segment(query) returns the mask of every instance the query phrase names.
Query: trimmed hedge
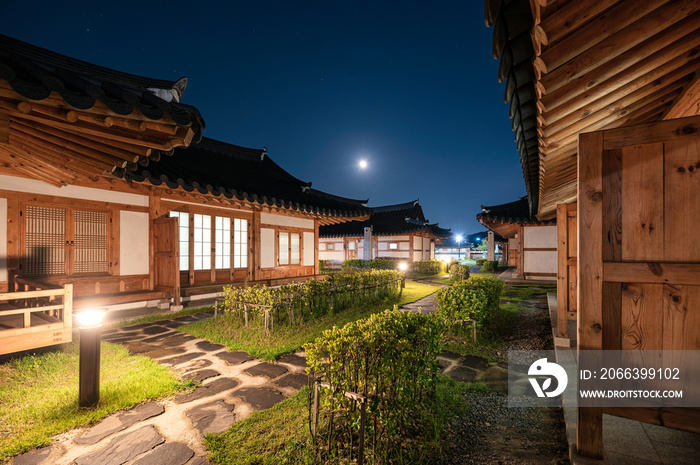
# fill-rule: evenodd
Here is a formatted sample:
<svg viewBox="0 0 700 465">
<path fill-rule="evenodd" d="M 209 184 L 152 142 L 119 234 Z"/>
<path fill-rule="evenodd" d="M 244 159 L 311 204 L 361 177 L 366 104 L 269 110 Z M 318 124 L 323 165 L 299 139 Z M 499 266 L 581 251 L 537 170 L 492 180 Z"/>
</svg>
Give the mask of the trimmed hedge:
<svg viewBox="0 0 700 465">
<path fill-rule="evenodd" d="M 453 325 L 457 320 L 474 319 L 477 327 L 481 327 L 487 321 L 496 314 L 499 308 L 499 300 L 504 288 L 504 281 L 496 277 L 485 276 L 483 277 L 471 277 L 464 281 L 456 282 L 453 286 L 441 289 L 436 292 L 437 309 L 435 313 L 449 326 Z"/>
<path fill-rule="evenodd" d="M 337 273 L 324 280 L 313 280 L 274 287 L 258 285 L 251 287 L 224 286 L 224 308 L 226 312 L 238 316 L 243 322 L 245 308 L 243 303 L 268 306 L 275 324 L 299 324 L 308 319 L 343 310 L 353 305 L 395 297 L 401 294 L 401 275 L 398 271 L 388 270 L 367 270 L 361 271 Z M 262 321 L 266 309 L 247 305 L 249 319 Z"/>
<path fill-rule="evenodd" d="M 470 275 L 470 266 L 455 263 L 451 266 L 449 270 L 452 277 L 462 280 L 468 279 Z"/>
<path fill-rule="evenodd" d="M 441 352 L 442 338 L 442 322 L 432 316 L 397 310 L 387 311 L 324 332 L 323 336 L 304 346 L 307 356 L 308 370 L 321 382 L 328 383 L 332 389 L 321 388 L 323 394 L 320 407 L 319 428 L 315 437 L 315 444 L 323 462 L 331 456 L 352 457 L 358 446 L 360 423 L 359 402 L 344 396 L 344 392 L 352 392 L 367 397 L 365 440 L 366 463 L 389 463 L 385 454 L 399 450 L 405 441 L 418 437 L 423 429 L 419 421 L 435 388 L 438 365 L 435 357 Z"/>
<path fill-rule="evenodd" d="M 488 260 L 485 258 L 477 258 L 479 259 L 475 259 L 476 265 L 481 266 L 485 265 L 483 264 Z"/>
<path fill-rule="evenodd" d="M 484 271 L 490 272 L 494 272 L 498 271 L 499 264 L 498 261 L 486 261 L 483 265 L 483 266 Z"/>
<path fill-rule="evenodd" d="M 391 258 L 380 258 L 367 261 L 360 259 L 346 260 L 342 262 L 342 270 L 364 270 L 368 269 L 383 270 L 397 270 L 400 263 L 406 263 L 410 272 L 426 274 L 437 274 L 442 270 L 443 262 L 439 260 L 428 260 L 412 262 L 407 259 Z"/>
</svg>

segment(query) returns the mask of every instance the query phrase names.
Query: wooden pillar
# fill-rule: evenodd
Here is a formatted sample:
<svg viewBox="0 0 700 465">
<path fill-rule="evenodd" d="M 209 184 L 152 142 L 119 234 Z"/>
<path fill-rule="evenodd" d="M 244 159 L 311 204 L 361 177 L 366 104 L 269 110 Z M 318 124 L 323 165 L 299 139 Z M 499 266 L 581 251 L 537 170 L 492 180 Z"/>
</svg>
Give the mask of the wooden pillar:
<svg viewBox="0 0 700 465">
<path fill-rule="evenodd" d="M 603 134 L 599 133 L 580 134 L 578 144 L 578 264 L 577 268 L 578 280 L 578 348 L 580 361 L 580 350 L 603 350 L 602 311 L 603 306 L 602 232 L 603 201 L 602 188 L 602 164 Z M 579 404 L 577 418 L 577 448 L 580 455 L 602 459 L 602 409 L 598 407 L 583 407 Z M 597 368 L 601 367 L 581 366 L 582 369 Z"/>
<path fill-rule="evenodd" d="M 494 261 L 495 259 L 495 235 L 493 231 L 489 229 L 488 233 L 487 244 L 487 261 Z"/>
<path fill-rule="evenodd" d="M 318 275 L 320 273 L 319 264 L 319 227 L 320 225 L 318 219 L 314 219 L 314 275 Z M 347 255 L 347 239 L 345 239 L 345 245 L 344 250 Z"/>
<path fill-rule="evenodd" d="M 154 220 L 162 214 L 161 209 L 162 209 L 159 194 L 155 189 L 151 189 L 149 193 L 149 284 L 148 288 L 151 290 L 155 290 L 155 235 Z M 179 262 L 177 265 L 179 271 Z"/>
<path fill-rule="evenodd" d="M 21 261 L 20 250 L 21 237 L 20 226 L 20 209 L 19 200 L 15 198 L 7 198 L 7 250 L 6 248 L 7 258 L 6 262 L 8 278 L 8 292 L 14 288 L 14 279 L 15 275 L 20 274 L 20 265 Z"/>
<path fill-rule="evenodd" d="M 557 270 L 557 336 L 563 338 L 568 338 L 568 317 L 569 287 L 568 283 L 569 279 L 568 272 L 568 233 L 567 229 L 568 225 L 567 204 L 561 204 L 557 206 L 557 261 L 558 265 Z"/>
<path fill-rule="evenodd" d="M 524 227 L 521 223 L 518 227 L 518 235 L 519 239 L 518 243 L 517 266 L 516 270 L 519 277 L 524 277 Z"/>
</svg>

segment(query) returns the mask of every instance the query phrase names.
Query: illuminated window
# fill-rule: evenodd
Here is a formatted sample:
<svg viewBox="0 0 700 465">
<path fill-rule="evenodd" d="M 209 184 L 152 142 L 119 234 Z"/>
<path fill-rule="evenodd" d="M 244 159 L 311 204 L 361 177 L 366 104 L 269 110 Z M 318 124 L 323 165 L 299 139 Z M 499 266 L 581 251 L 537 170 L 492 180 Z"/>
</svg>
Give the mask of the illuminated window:
<svg viewBox="0 0 700 465">
<path fill-rule="evenodd" d="M 328 243 L 326 247 L 327 247 L 327 250 L 334 250 L 334 244 L 332 243 Z"/>
<path fill-rule="evenodd" d="M 397 250 L 398 248 L 398 243 L 392 242 L 393 243 L 389 243 L 389 249 L 392 250 Z"/>
<path fill-rule="evenodd" d="M 206 215 L 194 214 L 194 226 L 193 230 L 194 236 L 194 270 L 202 270 L 211 269 L 211 217 Z"/>
<path fill-rule="evenodd" d="M 278 265 L 289 265 L 289 234 L 281 232 L 279 234 L 279 244 Z"/>
<path fill-rule="evenodd" d="M 295 265 L 300 264 L 300 234 L 296 233 L 292 233 L 290 236 L 290 264 Z"/>
<path fill-rule="evenodd" d="M 235 218 L 234 221 L 234 268 L 247 268 L 247 263 L 248 238 L 247 235 L 247 220 Z"/>
<path fill-rule="evenodd" d="M 351 250 L 355 250 L 356 248 L 356 242 L 354 241 L 349 241 L 348 244 L 348 249 Z"/>
<path fill-rule="evenodd" d="M 215 269 L 225 269 L 230 268 L 230 252 L 231 236 L 230 232 L 231 224 L 231 220 L 226 217 L 215 217 Z"/>
<path fill-rule="evenodd" d="M 189 267 L 189 214 L 185 212 L 179 212 L 171 211 L 169 216 L 178 218 L 179 228 L 179 248 L 180 262 L 179 267 L 180 271 L 188 271 Z"/>
</svg>

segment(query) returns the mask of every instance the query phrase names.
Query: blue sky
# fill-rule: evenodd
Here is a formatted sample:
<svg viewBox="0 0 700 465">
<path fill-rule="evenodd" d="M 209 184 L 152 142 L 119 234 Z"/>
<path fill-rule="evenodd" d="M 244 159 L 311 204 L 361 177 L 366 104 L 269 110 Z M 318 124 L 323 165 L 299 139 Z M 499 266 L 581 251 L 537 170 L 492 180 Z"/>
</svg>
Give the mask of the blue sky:
<svg viewBox="0 0 700 465">
<path fill-rule="evenodd" d="M 483 2 L 463 1 L 416 2 L 412 1 L 259 1 L 251 2 L 107 2 L 103 7 L 95 2 L 4 2 L 0 7 L 0 31 L 6 35 L 86 61 L 149 77 L 175 80 L 186 75 L 190 81 L 182 102 L 197 106 L 207 123 L 205 136 L 248 147 L 267 147 L 268 153 L 284 169 L 321 190 L 352 198 L 369 198 L 371 207 L 419 199 L 428 219 L 458 233 L 468 234 L 485 229 L 474 220 L 481 206 L 511 202 L 526 193 L 504 96 L 504 85 L 497 82 L 498 61 L 491 54 L 492 29 L 484 26 Z M 360 170 L 357 165 L 360 158 L 368 160 L 368 169 Z"/>
</svg>

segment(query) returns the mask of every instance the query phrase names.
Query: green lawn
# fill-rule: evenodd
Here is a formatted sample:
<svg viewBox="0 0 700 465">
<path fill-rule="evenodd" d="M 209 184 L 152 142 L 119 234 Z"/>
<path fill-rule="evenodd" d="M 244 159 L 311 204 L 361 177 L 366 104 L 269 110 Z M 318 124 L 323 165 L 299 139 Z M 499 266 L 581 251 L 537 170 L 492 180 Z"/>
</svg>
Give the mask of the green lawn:
<svg viewBox="0 0 700 465">
<path fill-rule="evenodd" d="M 176 392 L 184 387 L 170 370 L 143 356 L 132 356 L 123 346 L 102 342 L 101 353 L 100 403 L 93 409 L 83 409 L 78 407 L 78 385 L 79 343 L 74 341 L 54 351 L 25 357 L 0 365 L 0 462 L 4 462 L 14 455 L 49 444 L 51 436 L 75 427 L 91 424 L 118 410 L 128 408 L 147 400 L 156 398 Z"/>
<path fill-rule="evenodd" d="M 393 307 L 394 304 L 402 305 L 416 301 L 436 291 L 438 287 L 406 280 L 406 286 L 399 301 L 387 301 L 362 305 L 305 322 L 300 325 L 275 327 L 274 331 L 269 334 L 258 327 L 245 329 L 238 319 L 222 313 L 218 318 L 196 323 L 179 328 L 180 330 L 210 341 L 226 345 L 229 350 L 244 350 L 259 358 L 271 360 L 300 349 L 303 344 L 311 342 L 321 335 L 324 330 L 337 326 L 341 327 L 350 322 Z"/>
<path fill-rule="evenodd" d="M 210 452 L 209 458 L 216 463 L 222 465 L 263 465 L 296 464 L 320 465 L 322 463 L 315 456 L 308 425 L 309 411 L 309 388 L 304 388 L 296 394 L 270 409 L 254 413 L 248 418 L 236 423 L 226 433 L 206 436 L 206 445 Z M 464 392 L 471 387 L 463 383 L 457 383 L 446 377 L 439 377 L 436 392 L 436 400 L 422 420 L 423 428 L 418 439 L 403 444 L 401 451 L 392 451 L 394 455 L 401 456 L 399 460 L 389 462 L 400 464 L 434 464 L 443 442 L 447 437 L 453 416 L 465 412 Z M 351 463 L 340 459 L 336 463 Z"/>
</svg>

